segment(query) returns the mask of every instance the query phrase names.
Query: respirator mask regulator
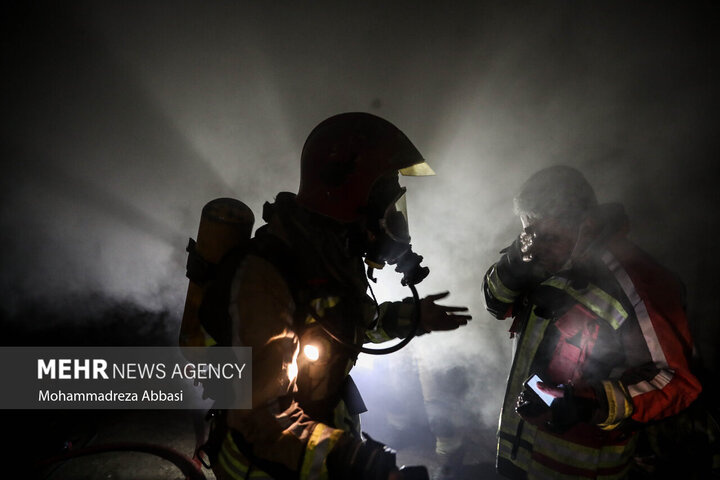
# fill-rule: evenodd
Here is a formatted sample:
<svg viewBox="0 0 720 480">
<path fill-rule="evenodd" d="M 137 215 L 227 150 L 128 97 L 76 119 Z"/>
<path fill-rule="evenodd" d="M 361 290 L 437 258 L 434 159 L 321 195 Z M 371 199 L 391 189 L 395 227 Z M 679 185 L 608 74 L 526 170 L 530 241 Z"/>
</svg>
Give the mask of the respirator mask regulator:
<svg viewBox="0 0 720 480">
<path fill-rule="evenodd" d="M 335 341 L 356 352 L 377 355 L 392 353 L 406 346 L 414 337 L 420 324 L 420 299 L 415 286 L 428 276 L 429 268 L 420 265 L 424 258 L 411 250 L 405 195 L 406 189 L 398 184 L 397 174 L 381 177 L 374 185 L 364 211 L 366 221 L 363 226 L 354 231 L 350 239 L 354 251 L 363 254 L 368 267 L 367 276 L 371 281 L 376 282 L 373 273 L 375 269 L 382 269 L 386 264 L 395 265 L 395 271 L 404 275 L 400 283 L 410 288 L 415 305 L 410 333 L 398 343 L 390 347 L 378 349 L 353 345 L 334 333 L 332 328 L 319 317 L 315 319 Z"/>
<path fill-rule="evenodd" d="M 373 271 L 377 269 L 382 269 L 386 264 L 395 265 L 395 271 L 404 275 L 400 283 L 407 286 L 419 284 L 429 273 L 429 269 L 420 265 L 424 258 L 412 251 L 410 240 L 406 201 L 406 189 L 398 185 L 397 176 L 380 179 L 371 193 L 368 205 L 368 221 L 367 226 L 369 238 L 365 256 L 365 261 L 368 266 L 368 278 L 375 282 Z"/>
</svg>

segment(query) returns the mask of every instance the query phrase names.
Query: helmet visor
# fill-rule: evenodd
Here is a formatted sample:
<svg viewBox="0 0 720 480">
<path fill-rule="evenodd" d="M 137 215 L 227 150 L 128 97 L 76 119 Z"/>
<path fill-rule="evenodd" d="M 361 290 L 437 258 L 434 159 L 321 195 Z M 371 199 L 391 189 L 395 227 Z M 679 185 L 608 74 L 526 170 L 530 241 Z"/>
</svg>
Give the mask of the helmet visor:
<svg viewBox="0 0 720 480">
<path fill-rule="evenodd" d="M 386 210 L 382 219 L 380 219 L 379 224 L 390 238 L 396 242 L 404 244 L 409 244 L 410 240 L 408 219 L 406 198 L 405 193 L 407 189 L 403 187 L 394 201 L 390 203 Z"/>
<path fill-rule="evenodd" d="M 428 162 L 422 162 L 405 168 L 399 169 L 399 173 L 404 176 L 432 176 L 436 174 L 431 167 L 426 163 Z"/>
</svg>

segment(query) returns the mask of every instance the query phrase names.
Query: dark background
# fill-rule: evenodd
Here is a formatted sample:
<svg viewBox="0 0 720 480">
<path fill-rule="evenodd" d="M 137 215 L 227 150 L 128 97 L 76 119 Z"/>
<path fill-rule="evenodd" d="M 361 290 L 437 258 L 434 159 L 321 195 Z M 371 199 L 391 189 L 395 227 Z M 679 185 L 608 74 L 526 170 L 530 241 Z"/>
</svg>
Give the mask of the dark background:
<svg viewBox="0 0 720 480">
<path fill-rule="evenodd" d="M 689 316 L 700 355 L 714 380 L 719 370 L 720 319 L 717 174 L 718 146 L 718 4 L 714 2 L 438 2 L 434 7 L 421 2 L 312 2 L 162 1 L 50 2 L 5 2 L 2 7 L 2 174 L 0 178 L 0 304 L 5 345 L 165 344 L 175 342 L 187 284 L 184 271 L 186 237 L 195 236 L 201 207 L 214 197 L 231 196 L 245 201 L 260 217 L 262 203 L 281 191 L 297 191 L 300 150 L 309 130 L 326 117 L 344 111 L 368 111 L 391 120 L 408 135 L 438 174 L 433 178 L 406 178 L 413 248 L 425 256 L 432 275 L 420 286 L 421 294 L 451 290 L 447 303 L 469 306 L 475 320 L 461 331 L 418 338 L 404 353 L 379 359 L 360 357 L 356 377 L 371 407 L 365 424 L 381 438 L 394 436 L 385 418 L 388 392 L 400 397 L 418 425 L 426 425 L 419 378 L 439 380 L 476 441 L 473 462 L 492 458 L 494 429 L 511 356 L 507 327 L 484 312 L 480 288 L 482 273 L 520 229 L 512 214 L 512 196 L 523 181 L 537 169 L 560 162 L 582 169 L 603 201 L 623 201 L 632 221 L 631 237 L 684 280 L 688 288 Z M 407 296 L 395 275 L 384 273 L 376 292 L 382 300 Z"/>
</svg>

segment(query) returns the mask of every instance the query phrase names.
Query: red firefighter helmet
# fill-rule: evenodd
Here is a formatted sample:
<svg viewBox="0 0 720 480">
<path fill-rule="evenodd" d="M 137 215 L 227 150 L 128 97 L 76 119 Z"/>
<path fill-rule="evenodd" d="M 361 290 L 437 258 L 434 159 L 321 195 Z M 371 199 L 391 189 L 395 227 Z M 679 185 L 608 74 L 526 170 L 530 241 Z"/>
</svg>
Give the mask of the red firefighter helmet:
<svg viewBox="0 0 720 480">
<path fill-rule="evenodd" d="M 325 120 L 312 130 L 304 145 L 301 158 L 301 178 L 297 200 L 305 208 L 343 222 L 351 222 L 360 218 L 374 183 L 382 176 L 395 171 L 405 175 L 430 175 L 434 174 L 412 142 L 393 124 L 375 115 L 359 112 L 337 114 Z"/>
</svg>

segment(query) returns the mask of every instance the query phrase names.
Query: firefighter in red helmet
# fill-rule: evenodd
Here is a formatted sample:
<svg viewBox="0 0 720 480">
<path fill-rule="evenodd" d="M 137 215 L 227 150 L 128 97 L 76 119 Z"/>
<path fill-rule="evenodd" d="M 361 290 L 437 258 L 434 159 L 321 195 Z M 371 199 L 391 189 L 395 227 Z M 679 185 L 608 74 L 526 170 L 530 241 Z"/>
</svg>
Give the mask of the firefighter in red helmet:
<svg viewBox="0 0 720 480">
<path fill-rule="evenodd" d="M 487 309 L 498 319 L 514 318 L 511 331 L 517 342 L 498 429 L 497 472 L 511 479 L 584 478 L 623 479 L 631 472 L 640 425 L 679 413 L 697 398 L 702 387 L 689 368 L 693 343 L 683 306 L 683 288 L 677 279 L 626 238 L 628 220 L 620 204 L 599 204 L 589 183 L 578 170 L 564 166 L 555 166 L 538 171 L 526 181 L 515 198 L 515 209 L 524 229 L 485 275 L 483 286 Z"/>
<path fill-rule="evenodd" d="M 358 420 L 365 407 L 348 373 L 365 343 L 458 328 L 470 319 L 464 307 L 441 306 L 435 302 L 447 294 L 431 295 L 417 302 L 407 300 L 377 304 L 367 293 L 372 270 L 390 264 L 403 274 L 403 281 L 411 286 L 421 281 L 429 271 L 421 265 L 422 257 L 412 251 L 403 197 L 406 190 L 399 185 L 398 174 L 433 174 L 415 147 L 401 131 L 384 119 L 365 113 L 346 113 L 327 118 L 310 133 L 302 152 L 301 180 L 298 194 L 280 193 L 272 204 L 266 203 L 263 214 L 266 224 L 255 233 L 254 248 L 237 269 L 231 288 L 229 310 L 232 321 L 231 344 L 252 347 L 252 410 L 230 410 L 223 415 L 225 428 L 213 467 L 218 479 L 299 478 L 362 479 L 423 478 L 424 469 L 398 470 L 392 450 L 360 432 Z"/>
</svg>

